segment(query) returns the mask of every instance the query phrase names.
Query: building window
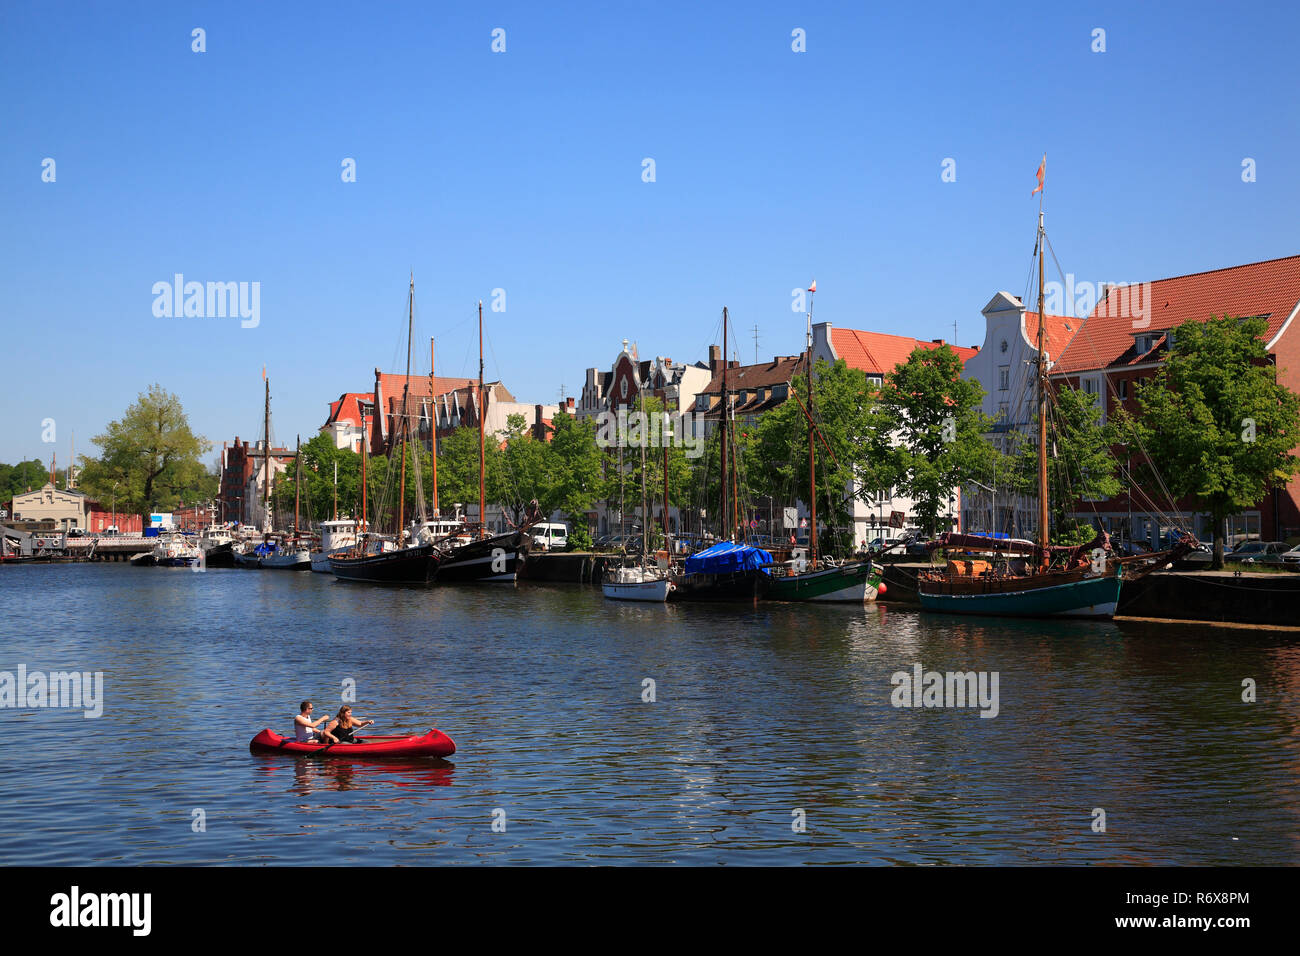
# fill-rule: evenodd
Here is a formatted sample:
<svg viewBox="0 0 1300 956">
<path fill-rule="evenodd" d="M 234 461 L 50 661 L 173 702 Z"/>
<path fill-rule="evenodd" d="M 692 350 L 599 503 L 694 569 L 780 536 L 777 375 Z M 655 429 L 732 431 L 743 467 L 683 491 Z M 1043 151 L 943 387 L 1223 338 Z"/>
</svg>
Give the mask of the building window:
<svg viewBox="0 0 1300 956">
<path fill-rule="evenodd" d="M 1005 391 L 1009 389 L 1009 365 L 999 366 L 999 389 Z"/>
<path fill-rule="evenodd" d="M 999 414 L 998 416 L 1001 421 L 1006 422 L 1009 417 L 1009 406 L 1007 402 L 999 402 Z"/>
<path fill-rule="evenodd" d="M 1128 397 L 1128 380 L 1123 380 L 1123 379 L 1117 382 L 1117 390 L 1118 398 L 1122 401 L 1127 401 Z"/>
</svg>

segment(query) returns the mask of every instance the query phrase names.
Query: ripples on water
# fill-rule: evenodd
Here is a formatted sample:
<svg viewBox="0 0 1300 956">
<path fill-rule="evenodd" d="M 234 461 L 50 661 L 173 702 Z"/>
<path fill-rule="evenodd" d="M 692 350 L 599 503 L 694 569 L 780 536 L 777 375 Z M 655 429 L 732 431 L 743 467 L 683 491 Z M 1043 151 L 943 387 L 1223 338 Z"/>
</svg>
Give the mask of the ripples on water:
<svg viewBox="0 0 1300 956">
<path fill-rule="evenodd" d="M 1214 864 L 1296 863 L 1300 652 L 1286 635 L 1182 626 L 944 618 L 886 605 L 852 608 L 779 605 L 733 608 L 615 604 L 590 587 L 541 585 L 382 591 L 303 573 L 137 569 L 114 564 L 0 568 L 5 627 L 0 669 L 104 671 L 106 714 L 94 721 L 68 711 L 0 711 L 0 862 L 42 864 L 236 863 L 415 864 L 448 863 L 1077 863 Z M 379 717 L 378 734 L 441 728 L 461 749 L 450 760 L 393 763 L 251 755 L 246 744 L 265 725 L 287 733 L 301 698 L 312 697 L 318 716 L 336 709 L 342 679 L 356 680 L 358 715 Z M 976 710 L 894 709 L 889 675 L 918 663 L 929 669 L 1000 672 L 1000 715 L 982 720 Z M 1259 703 L 1241 703 L 1242 679 L 1257 681 Z M 1106 810 L 1107 833 L 1091 831 L 1093 808 Z M 643 678 L 655 680 L 656 703 L 641 702 Z M 807 814 L 807 833 L 790 829 L 796 807 Z M 192 832 L 193 809 L 205 811 L 207 832 Z M 496 808 L 505 811 L 506 833 L 490 829 Z"/>
</svg>

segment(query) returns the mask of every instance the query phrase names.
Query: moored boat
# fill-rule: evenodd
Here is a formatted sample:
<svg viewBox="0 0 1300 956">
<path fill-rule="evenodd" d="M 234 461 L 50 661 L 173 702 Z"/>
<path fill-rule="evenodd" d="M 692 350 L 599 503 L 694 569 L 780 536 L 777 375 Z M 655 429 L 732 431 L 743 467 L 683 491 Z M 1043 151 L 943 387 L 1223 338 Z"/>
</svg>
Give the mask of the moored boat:
<svg viewBox="0 0 1300 956">
<path fill-rule="evenodd" d="M 262 754 L 286 754 L 344 758 L 383 758 L 446 757 L 456 753 L 456 746 L 450 737 L 434 728 L 422 735 L 392 736 L 362 735 L 359 743 L 320 744 L 299 742 L 292 737 L 284 737 L 267 728 L 258 733 L 250 743 L 250 752 Z"/>
<path fill-rule="evenodd" d="M 672 601 L 737 601 L 754 602 L 766 596 L 771 586 L 772 579 L 765 569 L 772 564 L 771 554 L 753 546 L 721 542 L 687 558 L 683 574 L 673 580 L 675 587 L 669 596 Z"/>
<path fill-rule="evenodd" d="M 328 557 L 330 568 L 339 580 L 365 583 L 418 586 L 432 584 L 439 576 L 442 554 L 435 545 L 427 544 L 359 554 L 356 550 L 331 553 Z"/>
<path fill-rule="evenodd" d="M 608 599 L 662 603 L 666 601 L 675 587 L 665 571 L 644 567 L 618 567 L 606 572 L 601 584 L 604 596 Z"/>
<path fill-rule="evenodd" d="M 884 588 L 881 570 L 870 561 L 845 563 L 808 571 L 791 570 L 787 573 L 777 573 L 774 568 L 766 599 L 780 601 L 808 601 L 858 603 L 873 601 Z"/>
<path fill-rule="evenodd" d="M 329 558 L 332 553 L 345 551 L 355 545 L 358 522 L 354 519 L 337 519 L 320 522 L 320 549 L 312 551 L 310 555 L 311 568 L 312 572 L 331 573 Z"/>
</svg>

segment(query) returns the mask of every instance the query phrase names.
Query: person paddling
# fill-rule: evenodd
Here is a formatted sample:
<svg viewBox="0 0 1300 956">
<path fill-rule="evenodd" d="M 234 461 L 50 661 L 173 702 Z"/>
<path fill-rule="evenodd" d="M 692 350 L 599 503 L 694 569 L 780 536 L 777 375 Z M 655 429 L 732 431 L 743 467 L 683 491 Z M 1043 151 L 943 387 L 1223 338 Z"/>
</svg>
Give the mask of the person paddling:
<svg viewBox="0 0 1300 956">
<path fill-rule="evenodd" d="M 328 737 L 333 737 L 343 743 L 356 743 L 361 742 L 353 738 L 353 731 L 374 723 L 374 719 L 361 720 L 353 718 L 350 706 L 344 705 L 339 711 L 337 715 L 326 727 L 323 733 Z"/>
<path fill-rule="evenodd" d="M 330 719 L 326 716 L 312 722 L 311 717 L 313 709 L 312 701 L 304 700 L 300 706 L 300 713 L 294 719 L 295 738 L 297 742 L 306 743 L 337 743 L 338 739 L 327 730 L 317 734 L 319 725 Z"/>
</svg>

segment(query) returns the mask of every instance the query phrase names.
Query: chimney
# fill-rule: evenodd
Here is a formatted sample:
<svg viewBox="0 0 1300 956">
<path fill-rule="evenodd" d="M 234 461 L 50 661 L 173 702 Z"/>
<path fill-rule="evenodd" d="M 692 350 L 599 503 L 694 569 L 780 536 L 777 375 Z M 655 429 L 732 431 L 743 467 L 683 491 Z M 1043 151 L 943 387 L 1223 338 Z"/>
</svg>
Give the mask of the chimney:
<svg viewBox="0 0 1300 956">
<path fill-rule="evenodd" d="M 714 345 L 709 346 L 709 368 L 711 373 L 715 374 L 721 369 L 721 351 L 720 346 Z"/>
<path fill-rule="evenodd" d="M 944 340 L 941 338 L 936 339 L 932 339 L 931 341 L 933 344 L 942 345 L 944 344 Z"/>
<path fill-rule="evenodd" d="M 574 397 L 568 397 L 566 401 L 567 409 L 572 415 L 575 405 L 575 401 Z"/>
</svg>

